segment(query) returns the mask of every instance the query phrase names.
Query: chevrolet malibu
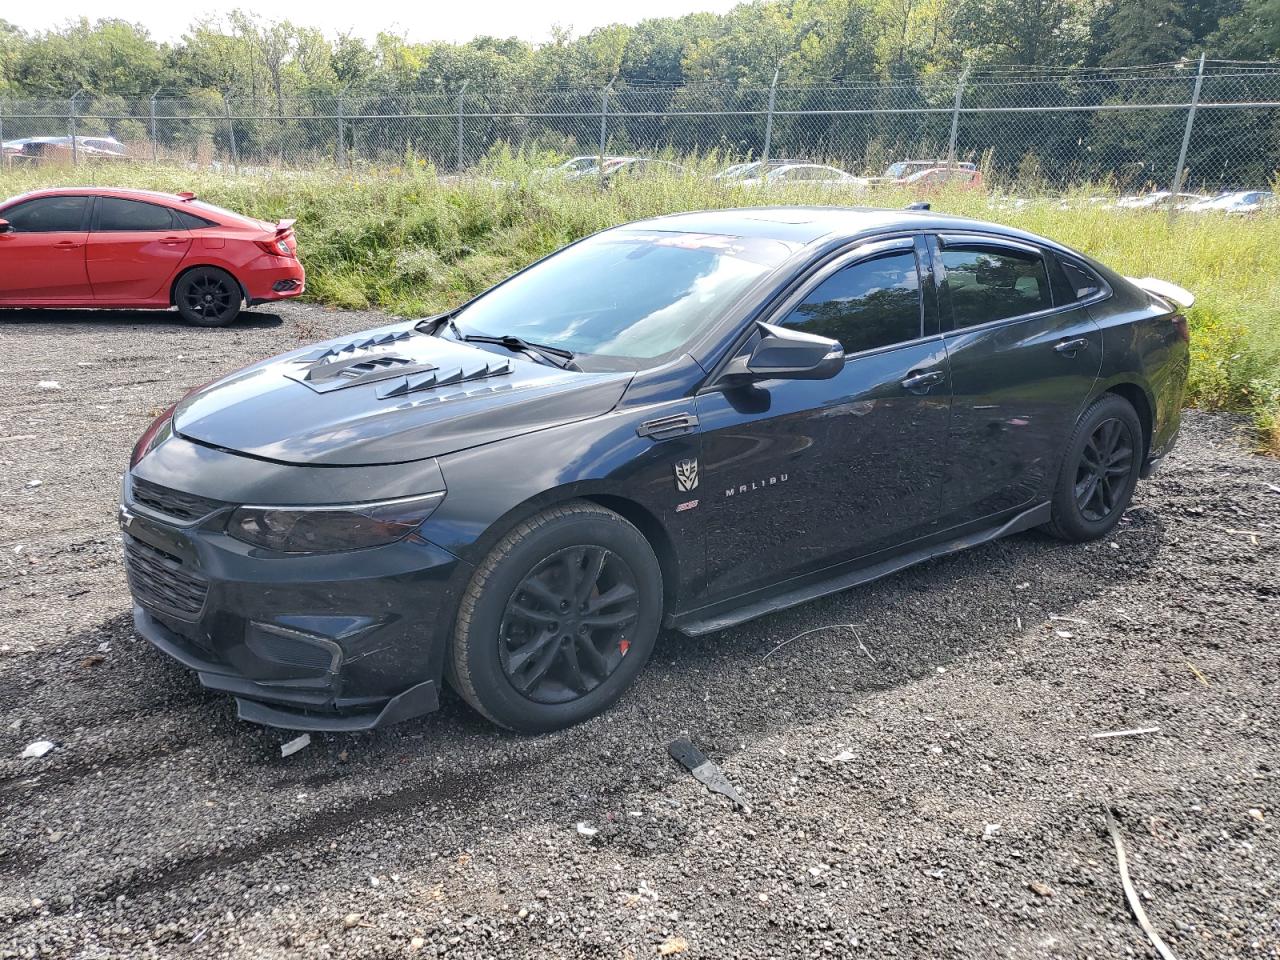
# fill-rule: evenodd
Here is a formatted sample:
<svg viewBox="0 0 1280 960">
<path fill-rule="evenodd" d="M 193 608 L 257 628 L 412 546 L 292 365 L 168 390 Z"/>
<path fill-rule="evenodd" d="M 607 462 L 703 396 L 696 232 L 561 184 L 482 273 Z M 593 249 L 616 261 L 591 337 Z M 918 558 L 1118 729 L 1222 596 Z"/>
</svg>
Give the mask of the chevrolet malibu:
<svg viewBox="0 0 1280 960">
<path fill-rule="evenodd" d="M 174 306 L 187 322 L 202 326 L 222 326 L 233 322 L 244 303 L 251 305 L 296 297 L 304 291 L 305 275 L 298 258 L 293 219 L 273 224 L 249 218 L 198 200 L 195 195 L 101 188 L 66 188 L 36 191 L 0 202 L 0 307 L 167 309 Z"/>
<path fill-rule="evenodd" d="M 1074 543 L 1104 536 L 1116 525 L 1138 483 L 1174 445 L 1188 368 L 1187 291 L 1159 280 L 1131 280 L 1056 242 L 1004 227 L 922 211 L 775 208 L 678 214 L 602 231 L 539 261 L 450 313 L 312 345 L 257 364 L 193 391 L 151 425 L 134 450 L 119 509 L 137 630 L 197 674 L 203 686 L 235 696 L 242 719 L 291 729 L 360 730 L 432 712 L 445 682 L 490 720 L 521 732 L 549 731 L 585 719 L 614 703 L 643 669 L 662 627 L 699 635 L 881 577 L 914 563 L 1037 526 Z"/>
</svg>

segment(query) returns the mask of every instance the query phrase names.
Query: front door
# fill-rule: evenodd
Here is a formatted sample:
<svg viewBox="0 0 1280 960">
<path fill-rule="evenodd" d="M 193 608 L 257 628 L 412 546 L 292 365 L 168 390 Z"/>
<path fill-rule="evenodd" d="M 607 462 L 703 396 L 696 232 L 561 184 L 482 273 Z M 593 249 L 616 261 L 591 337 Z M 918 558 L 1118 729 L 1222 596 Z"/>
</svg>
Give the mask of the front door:
<svg viewBox="0 0 1280 960">
<path fill-rule="evenodd" d="M 122 198 L 99 197 L 89 240 L 87 268 L 95 300 L 111 303 L 142 303 L 167 293 L 174 275 L 193 242 L 188 231 L 180 226 L 169 208 L 155 204 Z"/>
<path fill-rule="evenodd" d="M 696 399 L 703 436 L 699 497 L 707 548 L 706 598 L 713 603 L 792 576 L 799 576 L 928 534 L 938 515 L 950 400 L 946 355 L 923 296 L 919 258 L 911 237 L 865 246 L 836 258 L 794 295 L 770 321 L 841 341 L 847 356 L 843 371 L 831 380 L 765 380 L 745 386 L 710 387 Z"/>
<path fill-rule="evenodd" d="M 0 218 L 9 221 L 10 229 L 0 235 L 0 305 L 24 305 L 71 303 L 86 300 L 91 296 L 86 269 L 86 245 L 90 198 L 82 195 L 40 197 L 16 204 L 0 212 Z"/>
<path fill-rule="evenodd" d="M 944 528 L 994 517 L 1049 498 L 1065 444 L 1097 377 L 1102 357 L 1102 336 L 1085 307 L 1073 304 L 1050 279 L 1057 266 L 1046 252 L 1028 244 L 971 236 L 942 237 L 933 249 L 943 284 L 944 323 L 950 328 L 945 336 L 953 387 L 949 466 L 941 521 Z"/>
</svg>

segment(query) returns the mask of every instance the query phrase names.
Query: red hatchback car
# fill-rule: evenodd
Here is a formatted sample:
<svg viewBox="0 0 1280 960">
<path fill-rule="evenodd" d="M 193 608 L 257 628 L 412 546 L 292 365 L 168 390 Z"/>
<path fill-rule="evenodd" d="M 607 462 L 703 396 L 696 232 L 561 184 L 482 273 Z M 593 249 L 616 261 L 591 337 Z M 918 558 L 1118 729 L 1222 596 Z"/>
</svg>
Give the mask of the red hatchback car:
<svg viewBox="0 0 1280 960">
<path fill-rule="evenodd" d="M 189 323 L 217 327 L 234 321 L 242 306 L 296 297 L 304 291 L 305 274 L 298 257 L 292 219 L 269 224 L 204 203 L 189 193 L 175 195 L 148 191 L 93 188 L 37 190 L 0 203 L 0 307 L 166 309 L 173 305 Z"/>
</svg>

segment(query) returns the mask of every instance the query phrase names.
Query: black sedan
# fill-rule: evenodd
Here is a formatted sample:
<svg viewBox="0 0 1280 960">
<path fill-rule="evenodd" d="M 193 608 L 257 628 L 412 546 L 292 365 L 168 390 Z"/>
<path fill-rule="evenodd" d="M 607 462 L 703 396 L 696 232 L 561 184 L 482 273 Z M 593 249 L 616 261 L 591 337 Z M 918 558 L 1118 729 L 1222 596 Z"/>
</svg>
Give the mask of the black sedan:
<svg viewBox="0 0 1280 960">
<path fill-rule="evenodd" d="M 192 392 L 153 424 L 135 448 L 119 508 L 137 630 L 197 673 L 204 686 L 235 695 L 242 719 L 288 728 L 352 731 L 431 712 L 444 681 L 492 721 L 520 731 L 546 731 L 577 722 L 613 704 L 643 668 L 662 626 L 700 635 L 867 581 L 929 558 L 1037 526 L 1073 542 L 1104 537 L 1117 523 L 1135 487 L 1175 443 L 1188 366 L 1187 292 L 1157 280 L 1131 280 L 1056 242 L 1000 226 L 921 211 L 777 208 L 678 214 L 603 231 L 545 258 L 445 316 L 400 323 L 271 358 Z"/>
</svg>

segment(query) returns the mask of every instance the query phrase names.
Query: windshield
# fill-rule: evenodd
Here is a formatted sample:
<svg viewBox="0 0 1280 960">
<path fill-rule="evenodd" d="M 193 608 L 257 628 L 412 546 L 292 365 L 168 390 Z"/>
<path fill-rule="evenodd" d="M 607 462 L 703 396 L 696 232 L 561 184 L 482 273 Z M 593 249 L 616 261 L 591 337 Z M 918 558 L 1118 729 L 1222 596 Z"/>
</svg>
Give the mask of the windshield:
<svg viewBox="0 0 1280 960">
<path fill-rule="evenodd" d="M 576 355 L 645 360 L 663 357 L 688 343 L 752 284 L 782 263 L 796 247 L 782 241 L 709 234 L 647 231 L 611 230 L 584 240 L 544 260 L 471 302 L 453 318 L 463 335 L 508 336 L 572 351 Z"/>
</svg>

